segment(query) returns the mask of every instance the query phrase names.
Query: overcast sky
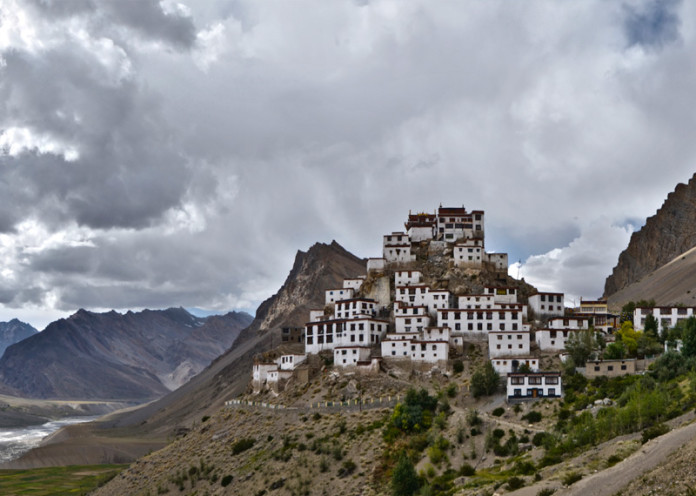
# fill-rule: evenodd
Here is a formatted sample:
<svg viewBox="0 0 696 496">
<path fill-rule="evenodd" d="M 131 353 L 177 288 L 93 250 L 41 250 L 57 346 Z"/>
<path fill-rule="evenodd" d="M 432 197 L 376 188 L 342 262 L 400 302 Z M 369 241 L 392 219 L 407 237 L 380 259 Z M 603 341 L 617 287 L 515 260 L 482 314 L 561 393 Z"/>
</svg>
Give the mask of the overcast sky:
<svg viewBox="0 0 696 496">
<path fill-rule="evenodd" d="M 402 229 L 408 211 L 433 211 L 440 204 L 486 210 L 486 249 L 510 254 L 511 271 L 544 290 L 566 291 L 570 298 L 597 296 L 631 233 L 656 211 L 678 182 L 689 181 L 696 163 L 696 37 L 696 5 L 679 1 L 584 2 L 336 1 L 185 0 L 181 2 L 140 0 L 0 0 L 0 322 L 17 317 L 39 328 L 80 308 L 95 310 L 186 306 L 216 311 L 249 310 L 280 288 L 296 252 L 333 239 L 361 257 L 381 255 L 381 234 Z"/>
</svg>

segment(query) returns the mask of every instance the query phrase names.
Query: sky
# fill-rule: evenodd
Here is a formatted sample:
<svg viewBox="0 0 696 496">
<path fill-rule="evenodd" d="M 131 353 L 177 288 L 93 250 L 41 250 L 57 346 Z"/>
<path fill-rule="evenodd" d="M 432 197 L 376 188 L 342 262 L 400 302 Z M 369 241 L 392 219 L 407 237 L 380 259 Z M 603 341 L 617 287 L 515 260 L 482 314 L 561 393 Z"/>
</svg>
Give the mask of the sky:
<svg viewBox="0 0 696 496">
<path fill-rule="evenodd" d="M 696 4 L 682 1 L 499 1 L 361 0 L 343 1 L 183 0 L 0 0 L 0 322 L 18 318 L 40 328 L 81 308 L 97 311 L 183 306 L 204 312 L 249 311 L 278 290 L 291 268 L 297 250 L 334 240 L 360 257 L 381 256 L 381 235 L 402 229 L 409 211 L 434 211 L 439 204 L 486 210 L 486 250 L 509 253 L 510 272 L 545 290 L 566 292 L 568 300 L 597 297 L 631 234 L 653 215 L 677 184 L 691 179 L 696 161 L 696 64 Z"/>
</svg>

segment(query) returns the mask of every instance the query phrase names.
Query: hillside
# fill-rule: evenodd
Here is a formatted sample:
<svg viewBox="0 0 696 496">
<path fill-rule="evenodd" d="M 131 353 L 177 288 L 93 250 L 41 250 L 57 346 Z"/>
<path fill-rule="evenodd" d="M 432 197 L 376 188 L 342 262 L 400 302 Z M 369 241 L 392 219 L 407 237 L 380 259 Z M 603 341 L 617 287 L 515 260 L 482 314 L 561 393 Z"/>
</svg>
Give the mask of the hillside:
<svg viewBox="0 0 696 496">
<path fill-rule="evenodd" d="M 123 315 L 113 311 L 101 314 L 80 310 L 70 317 L 52 323 L 42 332 L 9 347 L 0 360 L 0 383 L 6 393 L 32 398 L 124 400 L 147 400 L 162 396 L 205 367 L 216 357 L 228 348 L 251 319 L 247 314 L 231 313 L 223 316 L 200 319 L 180 308 L 158 311 L 147 310 L 137 313 L 129 312 Z"/>
<path fill-rule="evenodd" d="M 612 294 L 608 299 L 609 308 L 619 309 L 626 303 L 630 301 L 649 300 L 655 300 L 657 306 L 669 306 L 679 304 L 690 306 L 696 306 L 696 247 L 678 256 L 665 265 L 648 274 L 636 282 Z"/>
<path fill-rule="evenodd" d="M 639 281 L 649 274 L 696 246 L 696 175 L 694 175 L 687 184 L 678 184 L 654 216 L 648 218 L 643 228 L 632 234 L 628 247 L 620 254 L 618 262 L 611 275 L 605 281 L 604 297 L 610 297 L 619 291 Z"/>
<path fill-rule="evenodd" d="M 253 356 L 280 344 L 280 328 L 284 326 L 302 326 L 310 308 L 323 306 L 323 290 L 339 286 L 344 278 L 355 277 L 365 273 L 365 261 L 351 254 L 334 241 L 330 244 L 317 243 L 306 252 L 298 251 L 292 269 L 279 291 L 261 304 L 252 323 L 241 332 L 233 347 L 214 361 L 203 371 L 181 387 L 156 401 L 133 410 L 109 417 L 98 423 L 74 426 L 65 438 L 51 440 L 13 463 L 12 467 L 32 467 L 49 465 L 60 459 L 62 464 L 87 464 L 111 462 L 115 459 L 132 460 L 150 451 L 153 447 L 141 445 L 144 439 L 158 441 L 162 447 L 174 433 L 183 432 L 206 415 L 210 415 L 219 410 L 225 401 L 245 391 L 249 382 Z"/>
<path fill-rule="evenodd" d="M 0 322 L 0 358 L 6 349 L 6 348 L 35 334 L 38 332 L 34 327 L 17 319 L 13 319 L 8 322 Z"/>
</svg>

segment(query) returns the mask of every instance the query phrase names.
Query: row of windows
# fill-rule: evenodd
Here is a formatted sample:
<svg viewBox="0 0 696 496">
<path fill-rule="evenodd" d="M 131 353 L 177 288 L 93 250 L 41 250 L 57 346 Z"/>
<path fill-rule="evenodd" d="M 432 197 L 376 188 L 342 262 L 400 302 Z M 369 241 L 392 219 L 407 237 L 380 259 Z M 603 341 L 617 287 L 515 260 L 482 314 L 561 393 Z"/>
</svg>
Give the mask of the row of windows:
<svg viewBox="0 0 696 496">
<path fill-rule="evenodd" d="M 443 321 L 452 318 L 455 320 L 461 320 L 463 315 L 465 319 L 474 320 L 483 320 L 485 315 L 485 320 L 492 320 L 494 312 L 452 312 L 450 318 L 450 312 L 441 312 Z M 509 316 L 513 320 L 517 320 L 519 314 L 515 311 L 511 312 L 501 311 L 496 311 L 497 315 L 499 319 L 505 319 Z"/>
<path fill-rule="evenodd" d="M 528 379 L 528 384 L 533 385 L 542 385 L 542 378 L 545 385 L 554 385 L 559 383 L 559 376 L 548 376 L 544 377 L 538 376 L 539 377 L 531 376 L 526 377 L 522 376 L 520 377 L 510 377 L 510 383 L 513 385 L 524 385 L 526 380 Z"/>
<path fill-rule="evenodd" d="M 554 302 L 554 300 L 559 303 L 563 302 L 562 301 L 562 295 L 550 295 L 540 294 L 540 299 L 543 303 L 547 301 L 547 295 L 548 297 L 548 302 Z"/>
<path fill-rule="evenodd" d="M 544 393 L 543 389 L 529 388 L 526 392 L 526 397 L 544 397 Z M 549 388 L 547 392 L 547 397 L 556 397 L 555 388 Z M 514 389 L 513 396 L 518 397 L 522 397 L 522 389 Z"/>
</svg>

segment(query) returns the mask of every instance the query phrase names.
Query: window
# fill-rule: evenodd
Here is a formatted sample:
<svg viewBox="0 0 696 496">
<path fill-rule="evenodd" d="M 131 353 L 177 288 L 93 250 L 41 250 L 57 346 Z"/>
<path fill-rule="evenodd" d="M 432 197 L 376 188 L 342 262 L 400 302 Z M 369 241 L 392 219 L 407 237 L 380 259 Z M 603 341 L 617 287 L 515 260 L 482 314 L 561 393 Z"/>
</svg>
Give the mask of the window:
<svg viewBox="0 0 696 496">
<path fill-rule="evenodd" d="M 627 369 L 626 365 L 621 365 L 621 370 L 627 370 Z"/>
<path fill-rule="evenodd" d="M 613 365 L 608 365 L 607 368 L 608 371 L 613 371 L 614 369 Z"/>
<path fill-rule="evenodd" d="M 542 381 L 542 378 L 540 377 L 530 377 L 532 376 L 528 377 L 528 384 L 533 385 L 541 385 Z"/>
<path fill-rule="evenodd" d="M 513 376 L 509 378 L 512 385 L 523 385 L 524 383 L 524 377 L 517 377 Z"/>
<path fill-rule="evenodd" d="M 555 388 L 549 388 L 548 391 L 548 396 L 555 396 Z"/>
<path fill-rule="evenodd" d="M 545 377 L 545 384 L 549 385 L 550 384 L 558 384 L 559 378 L 556 376 L 549 376 Z"/>
</svg>

